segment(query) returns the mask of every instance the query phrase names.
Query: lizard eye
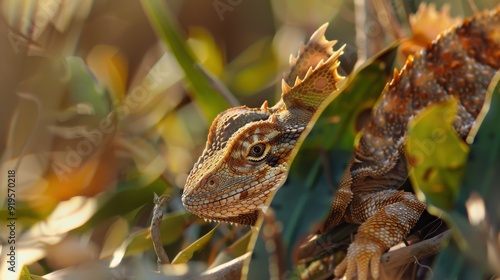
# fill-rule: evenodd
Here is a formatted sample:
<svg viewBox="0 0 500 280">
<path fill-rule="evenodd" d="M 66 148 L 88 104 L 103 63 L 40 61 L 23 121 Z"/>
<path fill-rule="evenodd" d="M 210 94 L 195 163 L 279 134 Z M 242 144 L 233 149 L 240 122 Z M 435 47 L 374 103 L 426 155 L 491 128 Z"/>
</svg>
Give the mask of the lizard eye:
<svg viewBox="0 0 500 280">
<path fill-rule="evenodd" d="M 205 186 L 207 186 L 211 188 L 215 187 L 219 185 L 219 177 L 215 175 L 213 175 L 207 179 L 205 179 L 202 181 L 202 185 Z"/>
<path fill-rule="evenodd" d="M 265 158 L 265 157 L 269 151 L 270 146 L 265 144 L 265 143 L 259 142 L 261 143 L 257 143 L 250 147 L 250 149 L 248 153 L 248 159 L 252 161 L 260 161 Z"/>
</svg>

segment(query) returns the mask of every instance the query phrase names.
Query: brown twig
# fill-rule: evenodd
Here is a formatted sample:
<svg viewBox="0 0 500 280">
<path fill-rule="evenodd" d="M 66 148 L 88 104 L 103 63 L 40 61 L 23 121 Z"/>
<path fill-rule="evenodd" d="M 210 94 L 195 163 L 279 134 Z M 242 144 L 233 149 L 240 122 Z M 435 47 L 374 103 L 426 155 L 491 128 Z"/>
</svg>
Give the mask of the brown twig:
<svg viewBox="0 0 500 280">
<path fill-rule="evenodd" d="M 171 199 L 171 195 L 165 195 L 159 196 L 154 192 L 154 203 L 155 205 L 153 211 L 153 216 L 151 224 L 151 235 L 153 243 L 153 246 L 157 256 L 157 261 L 160 272 L 161 270 L 161 265 L 170 264 L 170 261 L 167 254 L 164 249 L 161 239 L 161 226 L 163 214 L 163 209 L 167 203 Z"/>
<path fill-rule="evenodd" d="M 241 256 L 206 271 L 199 278 L 203 280 L 216 279 L 220 280 L 241 279 L 241 271 L 245 261 L 251 257 L 251 252 L 247 252 Z"/>
<path fill-rule="evenodd" d="M 429 239 L 423 240 L 417 243 L 391 251 L 385 253 L 381 256 L 380 263 L 382 268 L 387 269 L 398 267 L 415 262 L 415 260 L 419 260 L 435 254 L 439 252 L 443 245 L 451 236 L 451 230 L 447 230 Z M 332 276 L 334 267 L 321 262 L 310 263 L 303 273 L 303 275 L 313 275 L 313 279 L 325 279 Z M 301 250 L 305 251 L 301 253 L 304 257 L 308 251 L 309 255 L 313 252 L 317 255 L 321 255 L 325 249 L 328 249 L 328 244 L 312 240 L 302 246 Z M 302 265 L 311 260 L 304 259 L 297 262 Z M 327 262 L 333 262 L 334 255 L 331 255 Z"/>
<path fill-rule="evenodd" d="M 415 261 L 415 259 L 422 259 L 435 254 L 441 250 L 443 246 L 443 242 L 448 241 L 451 235 L 451 230 L 445 231 L 432 238 L 418 242 L 409 246 L 400 248 L 396 250 L 388 252 L 382 255 L 381 260 L 381 265 L 385 268 L 389 268 L 401 266 L 405 264 L 411 263 Z"/>
</svg>

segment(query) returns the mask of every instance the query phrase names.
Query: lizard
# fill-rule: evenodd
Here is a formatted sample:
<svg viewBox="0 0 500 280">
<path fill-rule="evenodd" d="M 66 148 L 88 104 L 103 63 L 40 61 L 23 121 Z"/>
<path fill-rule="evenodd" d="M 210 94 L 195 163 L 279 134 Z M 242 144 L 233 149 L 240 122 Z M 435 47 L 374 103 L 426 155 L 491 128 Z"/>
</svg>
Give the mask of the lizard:
<svg viewBox="0 0 500 280">
<path fill-rule="evenodd" d="M 426 208 L 426 204 L 418 199 L 415 194 L 397 189 L 407 179 L 409 170 L 404 153 L 408 122 L 425 108 L 450 98 L 458 99 L 458 111 L 454 119 L 453 126 L 460 137 L 465 138 L 483 106 L 486 90 L 495 73 L 500 67 L 500 7 L 491 12 L 479 14 L 442 34 L 422 52 L 409 56 L 402 70 L 394 72 L 392 80 L 387 84 L 372 111 L 369 120 L 359 132 L 352 159 L 348 165 L 332 202 L 330 211 L 322 227 L 322 233 L 329 232 L 342 222 L 360 224 L 353 241 L 349 246 L 345 259 L 334 269 L 334 274 L 339 277 L 366 279 L 370 276 L 376 280 L 380 273 L 380 257 L 387 250 L 405 237 Z M 290 56 L 290 72 L 283 78 L 281 99 L 271 108 L 266 101 L 260 108 L 237 107 L 226 110 L 217 116 L 210 128 L 205 149 L 188 176 L 182 196 L 182 201 L 186 209 L 203 218 L 216 221 L 253 225 L 256 221 L 260 210 L 286 179 L 290 165 L 302 141 L 309 131 L 315 119 L 339 92 L 338 83 L 343 79 L 337 71 L 343 47 L 334 52 L 332 48 L 337 41 L 327 41 L 324 36 L 327 23 L 314 32 L 307 44 L 301 47 L 297 57 Z"/>
</svg>

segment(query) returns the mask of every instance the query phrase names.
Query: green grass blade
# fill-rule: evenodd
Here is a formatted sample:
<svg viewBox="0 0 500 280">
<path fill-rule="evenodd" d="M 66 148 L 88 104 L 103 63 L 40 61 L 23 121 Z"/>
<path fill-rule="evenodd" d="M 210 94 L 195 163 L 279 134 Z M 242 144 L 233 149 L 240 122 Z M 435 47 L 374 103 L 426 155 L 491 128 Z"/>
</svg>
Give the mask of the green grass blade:
<svg viewBox="0 0 500 280">
<path fill-rule="evenodd" d="M 209 77 L 194 57 L 191 50 L 180 36 L 179 28 L 172 14 L 164 1 L 156 0 L 142 0 L 142 5 L 154 28 L 160 37 L 174 55 L 185 74 L 185 79 L 190 87 L 192 96 L 206 117 L 209 121 L 213 120 L 217 114 L 233 105 L 237 104 L 234 97 L 226 92 L 224 97 L 222 91 L 218 91 L 214 88 L 220 88 L 221 83 L 217 82 L 214 77 Z"/>
<path fill-rule="evenodd" d="M 209 232 L 200 238 L 183 250 L 176 256 L 172 262 L 172 264 L 174 264 L 187 263 L 192 257 L 194 253 L 195 252 L 201 249 L 210 241 L 212 237 L 219 225 L 219 224 L 216 226 Z"/>
</svg>

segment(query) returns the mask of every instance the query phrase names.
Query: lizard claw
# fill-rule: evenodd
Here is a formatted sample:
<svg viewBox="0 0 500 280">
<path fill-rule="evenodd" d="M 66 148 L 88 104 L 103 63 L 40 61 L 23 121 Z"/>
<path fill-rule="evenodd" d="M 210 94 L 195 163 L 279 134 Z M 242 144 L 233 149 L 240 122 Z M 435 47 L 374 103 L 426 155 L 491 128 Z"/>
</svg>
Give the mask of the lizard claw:
<svg viewBox="0 0 500 280">
<path fill-rule="evenodd" d="M 364 280 L 368 279 L 369 275 L 374 279 L 378 279 L 380 270 L 380 258 L 384 251 L 384 247 L 371 240 L 362 238 L 356 238 L 353 243 L 349 246 L 347 254 L 343 261 L 335 268 L 334 273 L 336 277 L 340 277 L 345 276 L 345 279 L 354 279 L 357 273 L 357 279 Z"/>
</svg>

